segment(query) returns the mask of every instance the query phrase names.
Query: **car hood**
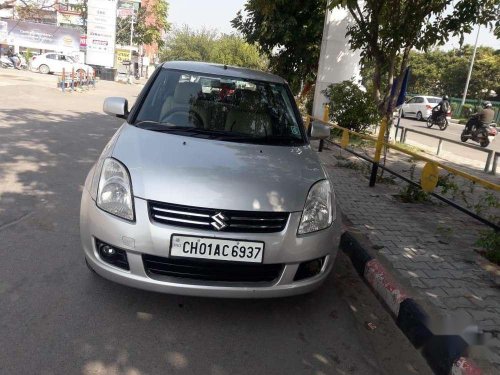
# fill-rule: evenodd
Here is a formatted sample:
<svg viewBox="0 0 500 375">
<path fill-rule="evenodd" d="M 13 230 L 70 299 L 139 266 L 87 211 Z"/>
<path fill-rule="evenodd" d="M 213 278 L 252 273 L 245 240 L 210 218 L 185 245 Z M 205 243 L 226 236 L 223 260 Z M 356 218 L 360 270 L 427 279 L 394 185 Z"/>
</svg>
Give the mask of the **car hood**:
<svg viewBox="0 0 500 375">
<path fill-rule="evenodd" d="M 141 129 L 127 124 L 123 129 L 113 151 L 113 156 L 127 166 L 131 176 L 134 196 L 145 199 L 191 206 L 233 210 L 276 211 L 292 212 L 302 210 L 309 190 L 312 184 L 326 177 L 316 154 L 309 145 L 294 147 L 259 145 L 219 141 L 162 133 Z"/>
</svg>

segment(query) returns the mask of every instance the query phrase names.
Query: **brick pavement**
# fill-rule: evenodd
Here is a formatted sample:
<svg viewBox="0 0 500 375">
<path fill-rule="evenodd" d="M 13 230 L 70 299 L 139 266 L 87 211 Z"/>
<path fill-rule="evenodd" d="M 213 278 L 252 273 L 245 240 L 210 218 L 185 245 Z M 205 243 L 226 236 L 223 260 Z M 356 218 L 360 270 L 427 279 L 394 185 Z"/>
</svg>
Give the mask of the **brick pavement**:
<svg viewBox="0 0 500 375">
<path fill-rule="evenodd" d="M 319 155 L 329 174 L 343 212 L 352 224 L 352 229 L 365 235 L 373 245 L 373 252 L 375 256 L 394 270 L 393 275 L 415 293 L 421 304 L 428 307 L 433 314 L 464 316 L 478 324 L 481 328 L 491 330 L 500 329 L 500 289 L 489 276 L 475 261 L 477 255 L 473 250 L 479 232 L 487 228 L 468 216 L 448 206 L 435 202 L 423 204 L 403 203 L 393 196 L 398 193 L 398 188 L 390 185 L 378 184 L 373 188 L 368 187 L 368 179 L 358 171 L 339 167 L 336 156 L 337 150 L 327 150 Z M 483 367 L 500 369 L 500 340 L 497 338 L 490 341 L 491 353 L 480 353 L 472 356 Z"/>
</svg>

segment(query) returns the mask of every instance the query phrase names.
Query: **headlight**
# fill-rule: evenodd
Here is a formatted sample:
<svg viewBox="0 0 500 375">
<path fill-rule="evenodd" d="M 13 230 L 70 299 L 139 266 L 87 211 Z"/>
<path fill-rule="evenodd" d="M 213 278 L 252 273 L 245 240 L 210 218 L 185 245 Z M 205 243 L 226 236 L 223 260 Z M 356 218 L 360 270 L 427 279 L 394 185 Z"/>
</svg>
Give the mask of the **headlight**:
<svg viewBox="0 0 500 375">
<path fill-rule="evenodd" d="M 335 217 L 336 213 L 335 202 L 332 202 L 333 194 L 329 180 L 322 180 L 313 185 L 308 194 L 302 215 L 298 230 L 298 234 L 304 234 L 321 230 L 330 226 Z"/>
<path fill-rule="evenodd" d="M 130 221 L 134 221 L 134 211 L 132 197 L 132 188 L 130 178 L 127 170 L 124 165 L 115 159 L 111 158 L 106 158 L 103 164 L 98 187 L 97 196 L 97 206 L 103 210 L 109 213 Z"/>
</svg>

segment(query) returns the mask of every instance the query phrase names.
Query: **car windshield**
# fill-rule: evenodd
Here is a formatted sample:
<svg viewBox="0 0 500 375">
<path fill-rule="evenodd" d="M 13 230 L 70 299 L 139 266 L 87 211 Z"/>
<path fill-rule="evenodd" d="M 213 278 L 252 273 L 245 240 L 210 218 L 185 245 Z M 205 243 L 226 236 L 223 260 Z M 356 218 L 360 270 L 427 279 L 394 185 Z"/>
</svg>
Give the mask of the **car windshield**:
<svg viewBox="0 0 500 375">
<path fill-rule="evenodd" d="M 427 100 L 429 103 L 433 103 L 436 104 L 440 102 L 440 99 L 438 98 L 427 98 Z"/>
<path fill-rule="evenodd" d="M 233 77 L 209 75 L 191 72 L 163 69 L 158 74 L 140 108 L 134 122 L 135 126 L 155 131 L 168 132 L 189 136 L 237 142 L 280 145 L 300 145 L 305 143 L 304 132 L 293 105 L 293 99 L 286 85 L 277 83 L 256 81 Z"/>
</svg>

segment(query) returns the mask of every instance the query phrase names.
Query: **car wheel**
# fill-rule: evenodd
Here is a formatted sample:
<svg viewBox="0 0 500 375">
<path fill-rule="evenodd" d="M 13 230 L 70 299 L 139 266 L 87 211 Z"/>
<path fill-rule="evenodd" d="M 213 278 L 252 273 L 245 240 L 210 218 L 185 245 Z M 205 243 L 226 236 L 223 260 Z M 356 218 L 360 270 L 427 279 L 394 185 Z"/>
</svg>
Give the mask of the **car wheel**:
<svg viewBox="0 0 500 375">
<path fill-rule="evenodd" d="M 45 74 L 46 74 L 50 73 L 50 69 L 47 65 L 43 64 L 41 65 L 40 65 L 38 69 L 40 73 Z"/>
<path fill-rule="evenodd" d="M 423 117 L 422 113 L 420 111 L 418 112 L 416 117 L 418 121 L 422 121 Z"/>
</svg>

